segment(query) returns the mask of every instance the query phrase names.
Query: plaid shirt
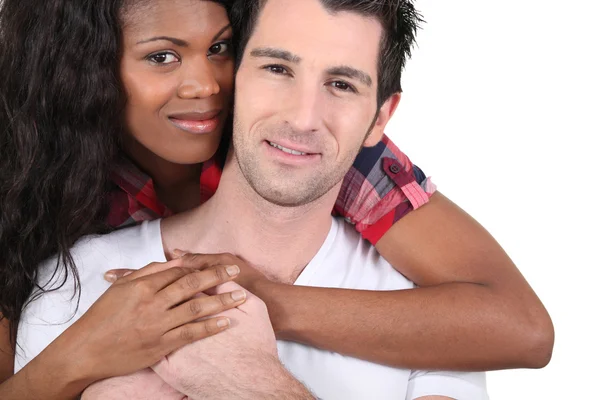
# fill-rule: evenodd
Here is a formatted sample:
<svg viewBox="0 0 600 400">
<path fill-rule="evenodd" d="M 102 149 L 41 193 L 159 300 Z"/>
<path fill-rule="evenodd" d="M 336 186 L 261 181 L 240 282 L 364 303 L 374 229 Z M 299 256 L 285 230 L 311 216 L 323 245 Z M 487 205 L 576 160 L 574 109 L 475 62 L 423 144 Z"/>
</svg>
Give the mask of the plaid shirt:
<svg viewBox="0 0 600 400">
<path fill-rule="evenodd" d="M 345 218 L 347 222 L 353 224 L 362 236 L 374 245 L 390 229 L 393 224 L 412 210 L 424 205 L 437 188 L 409 158 L 396 147 L 386 135 L 377 146 L 362 149 L 344 180 L 334 208 L 334 214 Z M 110 194 L 110 210 L 107 221 L 111 227 L 120 228 L 144 221 L 173 215 L 158 199 L 155 192 L 152 179 L 130 162 L 124 159 L 113 171 L 112 178 L 114 189 Z M 216 191 L 221 175 L 220 165 L 214 158 L 203 164 L 200 178 L 201 202 L 208 200 Z"/>
</svg>

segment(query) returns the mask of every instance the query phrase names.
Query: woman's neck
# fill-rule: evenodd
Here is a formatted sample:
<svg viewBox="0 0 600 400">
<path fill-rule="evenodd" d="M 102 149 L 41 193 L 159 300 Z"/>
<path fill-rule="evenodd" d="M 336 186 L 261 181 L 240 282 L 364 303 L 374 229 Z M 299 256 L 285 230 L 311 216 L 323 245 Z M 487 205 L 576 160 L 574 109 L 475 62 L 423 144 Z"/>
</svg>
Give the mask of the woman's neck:
<svg viewBox="0 0 600 400">
<path fill-rule="evenodd" d="M 140 144 L 134 138 L 129 138 L 125 140 L 125 153 L 142 171 L 151 177 L 158 200 L 170 210 L 175 213 L 186 211 L 192 209 L 200 204 L 200 176 L 202 168 L 202 164 L 196 164 L 186 165 L 173 163 L 158 156 Z"/>
</svg>

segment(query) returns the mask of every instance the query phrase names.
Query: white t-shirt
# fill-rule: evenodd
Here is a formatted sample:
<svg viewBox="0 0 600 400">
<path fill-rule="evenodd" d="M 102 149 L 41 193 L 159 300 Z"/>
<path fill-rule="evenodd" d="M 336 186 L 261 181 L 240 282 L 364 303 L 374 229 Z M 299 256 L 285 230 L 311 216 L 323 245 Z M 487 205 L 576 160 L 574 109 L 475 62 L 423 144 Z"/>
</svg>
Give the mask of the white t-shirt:
<svg viewBox="0 0 600 400">
<path fill-rule="evenodd" d="M 15 373 L 22 368 L 79 318 L 110 285 L 102 278 L 105 271 L 112 268 L 140 268 L 152 262 L 165 262 L 160 229 L 160 221 L 156 220 L 107 235 L 88 237 L 79 241 L 72 251 L 81 281 L 81 296 L 78 307 L 71 274 L 60 290 L 45 293 L 30 303 L 23 311 L 17 337 L 19 346 L 15 360 Z M 413 371 L 385 366 L 292 342 L 277 341 L 280 360 L 290 372 L 321 399 L 413 399 L 429 395 L 442 395 L 461 400 L 487 400 L 485 373 L 477 373 Z M 350 226 L 339 219 L 333 218 L 330 232 L 319 251 L 297 279 L 295 285 L 373 290 L 414 289 L 414 284 L 399 273 L 388 263 Z M 63 282 L 64 274 L 53 275 L 56 259 L 51 259 L 41 266 L 38 282 L 43 285 L 50 281 L 50 288 Z"/>
</svg>

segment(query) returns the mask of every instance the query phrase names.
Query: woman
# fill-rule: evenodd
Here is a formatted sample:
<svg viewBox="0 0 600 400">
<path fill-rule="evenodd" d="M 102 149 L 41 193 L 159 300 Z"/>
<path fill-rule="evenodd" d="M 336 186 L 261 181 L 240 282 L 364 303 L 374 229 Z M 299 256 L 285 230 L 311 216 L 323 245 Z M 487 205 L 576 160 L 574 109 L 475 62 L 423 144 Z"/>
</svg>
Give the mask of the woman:
<svg viewBox="0 0 600 400">
<path fill-rule="evenodd" d="M 0 312 L 4 315 L 0 365 L 3 378 L 10 376 L 16 326 L 21 310 L 36 282 L 37 264 L 56 253 L 73 268 L 69 248 L 83 235 L 105 231 L 105 220 L 113 227 L 189 209 L 207 199 L 218 180 L 219 158 L 214 156 L 227 129 L 227 116 L 231 103 L 234 63 L 225 2 L 198 1 L 197 25 L 190 25 L 186 40 L 168 35 L 169 8 L 180 2 L 99 0 L 90 2 L 4 0 L 0 14 L 2 67 L 0 124 L 3 128 L 0 161 L 2 211 L 0 237 L 2 252 Z M 365 293 L 340 293 L 312 288 L 310 297 L 319 303 L 323 312 L 336 312 L 341 318 L 326 323 L 316 312 L 312 321 L 299 321 L 314 328 L 305 338 L 294 317 L 303 288 L 284 288 L 280 294 L 259 294 L 271 309 L 278 336 L 381 362 L 415 367 L 479 369 L 545 365 L 551 345 L 549 321 L 538 299 L 496 243 L 481 228 L 437 194 L 428 205 L 383 234 L 386 228 L 412 208 L 402 195 L 402 187 L 416 188 L 414 174 L 402 174 L 397 160 L 391 174 L 400 175 L 390 197 L 372 209 L 358 211 L 368 217 L 381 213 L 381 225 L 355 214 L 356 185 L 346 184 L 338 202 L 341 214 L 353 220 L 387 259 L 424 288 L 412 299 Z M 157 295 L 188 275 L 199 273 L 193 269 L 154 274 L 152 265 L 147 267 L 149 274 L 117 283 L 74 325 L 25 368 L 0 386 L 2 398 L 66 398 L 77 394 L 94 381 L 143 369 L 184 342 L 173 340 L 160 347 L 167 332 L 189 326 L 189 322 L 143 330 L 144 324 L 162 321 L 167 313 L 139 318 L 140 307 L 165 298 Z M 236 259 L 207 256 L 201 263 L 242 266 L 241 283 L 258 288 L 261 277 Z M 214 319 L 186 335 L 188 341 L 222 330 Z M 357 159 L 357 169 L 348 181 L 353 183 L 365 164 L 380 165 L 366 153 Z M 219 281 L 202 278 L 205 288 L 236 276 L 236 271 Z M 387 316 L 397 312 L 406 317 L 407 325 Z M 437 329 L 435 338 L 418 333 Z M 146 286 L 158 282 L 163 285 L 150 292 Z M 352 324 L 359 312 L 364 325 Z M 242 302 L 231 297 L 230 308 Z M 376 323 L 381 327 L 376 334 L 371 328 Z M 478 335 L 494 328 L 495 334 Z M 457 239 L 447 240 L 450 231 Z M 143 340 L 114 340 L 135 337 Z"/>
</svg>

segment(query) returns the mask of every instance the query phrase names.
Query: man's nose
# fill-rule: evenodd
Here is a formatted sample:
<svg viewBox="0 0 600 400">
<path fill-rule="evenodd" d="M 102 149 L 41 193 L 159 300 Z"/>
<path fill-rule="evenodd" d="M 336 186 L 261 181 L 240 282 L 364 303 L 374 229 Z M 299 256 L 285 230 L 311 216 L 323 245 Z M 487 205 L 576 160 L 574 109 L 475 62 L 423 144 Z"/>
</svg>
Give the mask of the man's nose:
<svg viewBox="0 0 600 400">
<path fill-rule="evenodd" d="M 216 79 L 215 72 L 210 64 L 209 60 L 202 60 L 199 62 L 190 62 L 185 68 L 182 79 L 177 92 L 179 97 L 183 99 L 207 98 L 220 92 L 220 86 Z"/>
<path fill-rule="evenodd" d="M 306 85 L 303 87 L 297 87 L 297 90 L 290 96 L 289 103 L 286 114 L 286 120 L 294 130 L 299 133 L 313 133 L 320 129 L 322 122 L 322 111 L 321 93 L 318 86 L 310 86 Z"/>
</svg>

